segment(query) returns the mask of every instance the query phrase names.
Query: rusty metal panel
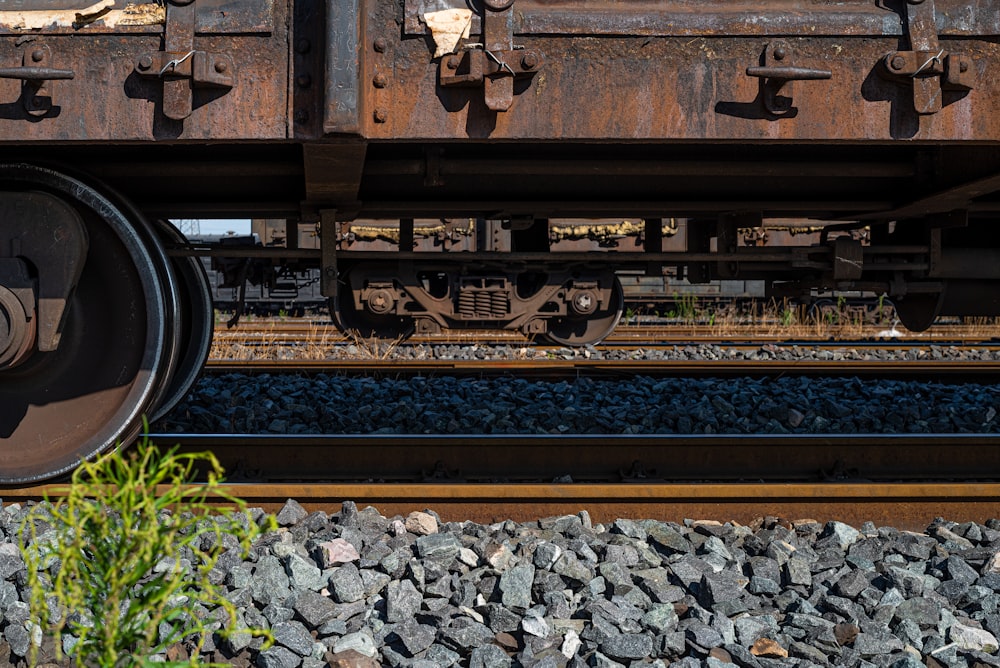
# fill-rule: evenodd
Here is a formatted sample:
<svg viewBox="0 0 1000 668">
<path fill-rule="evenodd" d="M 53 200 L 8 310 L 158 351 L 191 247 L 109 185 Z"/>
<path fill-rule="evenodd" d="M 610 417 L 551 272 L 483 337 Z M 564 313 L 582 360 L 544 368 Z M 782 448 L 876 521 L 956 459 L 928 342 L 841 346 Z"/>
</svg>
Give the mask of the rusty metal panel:
<svg viewBox="0 0 1000 668">
<path fill-rule="evenodd" d="M 997 3 L 936 0 L 941 64 L 941 108 L 930 114 L 915 109 L 913 77 L 891 77 L 885 57 L 907 46 L 905 4 L 855 0 L 824 2 L 812 0 L 754 3 L 637 0 L 629 3 L 513 0 L 515 48 L 502 65 L 487 64 L 486 77 L 510 73 L 515 80 L 512 103 L 506 111 L 490 108 L 482 87 L 462 80 L 477 46 L 438 59 L 421 23 L 413 38 L 399 35 L 399 20 L 409 29 L 418 10 L 454 5 L 453 1 L 407 0 L 402 18 L 391 4 L 368 0 L 361 91 L 363 135 L 376 139 L 584 140 L 602 142 L 630 142 L 659 140 L 889 142 L 901 140 L 1000 142 L 1000 80 L 994 74 L 1000 63 Z M 528 77 L 518 53 L 530 53 L 538 62 Z M 458 85 L 441 85 L 453 64 Z M 376 52 L 370 44 L 380 38 L 389 46 Z M 480 39 L 474 25 L 468 43 Z M 952 73 L 944 54 L 954 54 Z"/>
<path fill-rule="evenodd" d="M 182 23 L 103 31 L 95 22 L 75 29 L 36 30 L 26 34 L 0 36 L 0 68 L 11 69 L 16 78 L 0 78 L 0 141 L 64 141 L 228 139 L 285 139 L 288 135 L 289 52 L 286 4 L 269 0 L 195 0 L 194 30 L 177 32 Z M 163 98 L 167 83 L 184 97 L 190 96 L 190 104 L 173 105 L 182 111 L 171 116 Z M 29 79 L 31 66 L 45 66 L 44 78 L 59 75 L 40 83 Z M 32 9 L 38 5 L 32 0 L 24 2 Z M 176 9 L 170 4 L 167 16 Z"/>
<path fill-rule="evenodd" d="M 360 129 L 359 86 L 359 57 L 360 11 L 359 0 L 327 0 L 327 36 L 328 42 L 326 66 L 326 102 L 324 121 L 324 130 L 328 133 L 358 133 Z"/>
<path fill-rule="evenodd" d="M 525 35 L 731 36 L 800 35 L 882 36 L 903 34 L 901 21 L 890 4 L 871 0 L 772 0 L 765 2 L 718 0 L 629 0 L 625 2 L 610 0 L 517 0 L 515 33 Z M 992 0 L 963 1 L 959 0 L 939 1 L 938 31 L 948 36 L 1000 34 L 1000 12 Z M 406 34 L 421 35 L 429 33 L 422 16 L 426 13 L 469 6 L 466 0 L 405 0 L 404 27 Z M 473 33 L 479 33 L 480 23 L 478 15 L 473 22 Z"/>
<path fill-rule="evenodd" d="M 162 29 L 166 12 L 163 1 L 121 0 L 0 0 L 0 33 L 24 33 L 28 31 L 42 31 L 48 34 L 112 33 L 128 33 L 158 31 Z M 197 0 L 197 15 L 195 29 L 198 34 L 263 33 L 273 29 L 274 0 Z"/>
</svg>

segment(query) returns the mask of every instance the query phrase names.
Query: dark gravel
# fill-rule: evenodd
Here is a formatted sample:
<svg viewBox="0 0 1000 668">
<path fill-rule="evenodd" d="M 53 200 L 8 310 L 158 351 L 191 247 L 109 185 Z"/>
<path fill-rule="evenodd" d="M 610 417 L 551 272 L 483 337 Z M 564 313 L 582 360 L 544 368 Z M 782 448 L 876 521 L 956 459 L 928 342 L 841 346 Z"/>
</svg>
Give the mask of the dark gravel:
<svg viewBox="0 0 1000 668">
<path fill-rule="evenodd" d="M 867 524 L 858 529 L 842 524 L 762 519 L 749 526 L 692 520 L 679 525 L 651 520 L 618 520 L 608 525 L 592 524 L 587 512 L 521 524 L 442 523 L 431 511 L 391 519 L 348 502 L 336 513 L 307 513 L 291 499 L 278 516 L 281 529 L 260 539 L 247 560 L 227 559 L 217 574 L 245 624 L 270 628 L 278 643 L 267 651 L 247 636 L 208 639 L 202 658 L 235 665 L 289 668 L 353 667 L 512 666 L 651 666 L 767 668 L 821 666 L 916 668 L 1000 666 L 1000 521 L 958 524 L 938 519 L 921 534 Z M 10 504 L 0 511 L 0 665 L 20 666 L 32 635 L 23 564 L 13 543 L 23 510 Z"/>
<path fill-rule="evenodd" d="M 398 433 L 402 434 L 449 433 L 482 434 L 547 433 L 614 434 L 813 433 L 995 433 L 1000 430 L 1000 388 L 994 385 L 860 379 L 854 378 L 705 379 L 636 377 L 627 381 L 580 378 L 574 381 L 547 382 L 513 378 L 420 377 L 409 379 L 380 379 L 361 377 L 233 374 L 203 377 L 172 413 L 152 427 L 156 433 Z"/>
</svg>

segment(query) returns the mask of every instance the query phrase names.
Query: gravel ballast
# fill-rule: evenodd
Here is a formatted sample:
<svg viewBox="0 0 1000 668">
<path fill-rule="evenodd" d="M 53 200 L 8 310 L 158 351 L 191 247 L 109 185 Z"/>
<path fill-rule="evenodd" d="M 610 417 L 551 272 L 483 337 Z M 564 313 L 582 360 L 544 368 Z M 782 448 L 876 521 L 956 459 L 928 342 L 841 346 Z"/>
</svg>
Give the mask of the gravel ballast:
<svg viewBox="0 0 1000 668">
<path fill-rule="evenodd" d="M 619 520 L 605 525 L 592 523 L 587 512 L 520 524 L 444 523 L 430 510 L 391 519 L 347 501 L 336 513 L 308 512 L 291 499 L 276 517 L 281 529 L 261 537 L 247 560 L 221 559 L 219 579 L 247 625 L 271 628 L 277 644 L 265 651 L 246 635 L 209 638 L 203 658 L 236 665 L 272 668 L 318 668 L 322 666 L 588 666 L 775 667 L 782 666 L 933 667 L 1000 666 L 1000 521 L 959 524 L 938 519 L 921 534 L 867 524 L 857 529 L 840 523 L 762 519 L 747 526 L 692 520 L 680 525 L 652 520 Z M 25 509 L 8 504 L 0 510 L 0 665 L 19 665 L 31 638 L 24 565 L 13 542 Z"/>
<path fill-rule="evenodd" d="M 534 433 L 623 434 L 996 433 L 1000 430 L 1000 387 L 995 385 L 846 378 L 638 378 L 606 380 L 582 377 L 571 381 L 549 381 L 518 378 L 461 378 L 442 376 L 397 379 L 325 375 L 229 374 L 203 377 L 174 411 L 152 427 L 156 433 L 407 434 L 530 434 Z"/>
</svg>

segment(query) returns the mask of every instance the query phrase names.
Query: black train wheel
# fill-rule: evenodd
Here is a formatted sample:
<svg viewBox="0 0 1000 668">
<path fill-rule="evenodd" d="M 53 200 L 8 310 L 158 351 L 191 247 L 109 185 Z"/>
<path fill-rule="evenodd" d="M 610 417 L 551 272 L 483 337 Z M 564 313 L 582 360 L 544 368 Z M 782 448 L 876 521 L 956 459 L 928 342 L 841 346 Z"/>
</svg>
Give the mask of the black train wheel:
<svg viewBox="0 0 1000 668">
<path fill-rule="evenodd" d="M 624 307 L 623 289 L 619 279 L 612 275 L 611 299 L 607 305 L 586 317 L 580 316 L 549 319 L 546 338 L 557 345 L 576 346 L 595 345 L 611 334 L 620 320 Z"/>
<path fill-rule="evenodd" d="M 412 335 L 415 325 L 413 318 L 399 316 L 391 312 L 384 314 L 374 313 L 356 305 L 352 285 L 352 272 L 359 269 L 349 269 L 339 277 L 337 296 L 330 299 L 329 306 L 331 317 L 336 327 L 347 336 L 363 339 L 403 340 Z"/>
<path fill-rule="evenodd" d="M 14 484 L 51 478 L 72 470 L 84 458 L 88 458 L 135 437 L 169 363 L 166 341 L 172 335 L 162 281 L 162 269 L 128 216 L 95 189 L 67 175 L 30 165 L 0 165 L 0 202 L 6 194 L 28 191 L 43 193 L 76 211 L 89 241 L 80 277 L 67 303 L 59 344 L 53 352 L 34 352 L 21 365 L 0 370 L 0 484 Z M 32 233 L 32 220 L 13 215 L 10 207 L 5 207 L 0 215 L 0 238 L 8 239 Z M 34 268 L 40 277 L 51 267 L 40 266 Z"/>
<path fill-rule="evenodd" d="M 204 365 L 210 351 L 214 325 L 214 310 L 211 291 L 205 269 L 199 258 L 192 256 L 168 257 L 169 263 L 177 280 L 178 300 L 174 314 L 178 321 L 178 349 L 171 377 L 153 410 L 151 422 L 160 419 L 178 404 L 196 380 Z M 187 238 L 167 221 L 159 220 L 154 227 L 165 244 L 185 243 Z"/>
</svg>

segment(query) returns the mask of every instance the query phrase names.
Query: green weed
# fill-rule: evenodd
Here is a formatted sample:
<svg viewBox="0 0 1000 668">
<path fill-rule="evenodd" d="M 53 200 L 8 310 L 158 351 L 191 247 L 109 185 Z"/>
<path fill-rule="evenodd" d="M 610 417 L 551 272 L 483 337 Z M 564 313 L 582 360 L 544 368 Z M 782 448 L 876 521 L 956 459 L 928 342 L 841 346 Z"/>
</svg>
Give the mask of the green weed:
<svg viewBox="0 0 1000 668">
<path fill-rule="evenodd" d="M 31 594 L 31 609 L 38 631 L 54 636 L 57 655 L 61 658 L 63 649 L 81 666 L 120 667 L 198 665 L 198 653 L 208 633 L 226 637 L 238 633 L 269 637 L 269 632 L 245 627 L 235 607 L 212 581 L 212 572 L 223 552 L 237 549 L 242 559 L 261 530 L 249 517 L 244 503 L 221 486 L 223 469 L 212 453 L 179 454 L 176 447 L 162 453 L 146 437 L 126 455 L 116 451 L 93 462 L 84 462 L 74 473 L 64 497 L 35 506 L 25 518 L 21 535 Z M 181 642 L 189 643 L 190 660 L 156 663 L 150 658 Z M 211 516 L 208 498 L 218 498 L 235 508 L 229 516 Z M 190 485 L 199 469 L 206 481 Z M 37 643 L 30 658 L 33 666 L 38 656 Z M 268 518 L 267 530 L 275 527 L 273 517 Z"/>
</svg>

